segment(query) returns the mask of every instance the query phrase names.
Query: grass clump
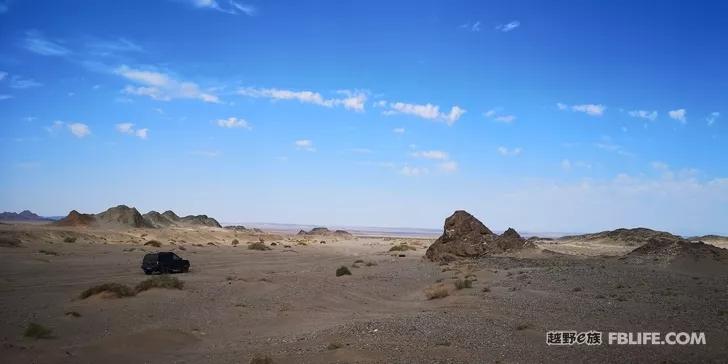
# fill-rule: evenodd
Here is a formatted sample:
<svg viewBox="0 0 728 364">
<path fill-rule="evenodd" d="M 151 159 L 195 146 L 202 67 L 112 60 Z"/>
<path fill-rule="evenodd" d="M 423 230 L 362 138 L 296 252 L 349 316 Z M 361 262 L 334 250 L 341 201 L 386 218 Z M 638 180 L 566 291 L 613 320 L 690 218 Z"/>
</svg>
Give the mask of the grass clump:
<svg viewBox="0 0 728 364">
<path fill-rule="evenodd" d="M 459 279 L 454 282 L 455 288 L 459 290 L 461 289 L 468 288 L 472 288 L 472 282 L 474 281 L 467 279 Z"/>
<path fill-rule="evenodd" d="M 52 330 L 41 325 L 36 323 L 31 322 L 28 326 L 24 332 L 24 336 L 29 338 L 38 339 L 48 339 L 52 338 Z"/>
<path fill-rule="evenodd" d="M 112 297 L 117 298 L 130 297 L 136 295 L 135 291 L 128 286 L 116 283 L 108 283 L 96 286 L 95 286 L 88 289 L 81 293 L 80 298 L 85 299 L 92 296 L 97 294 L 104 293 Z"/>
<path fill-rule="evenodd" d="M 328 350 L 334 350 L 342 348 L 344 345 L 340 343 L 336 342 L 332 342 L 334 343 L 330 343 L 327 347 Z"/>
<path fill-rule="evenodd" d="M 271 248 L 264 244 L 266 243 L 260 241 L 259 242 L 255 242 L 248 245 L 248 249 L 253 250 L 257 250 L 261 251 L 272 250 Z"/>
<path fill-rule="evenodd" d="M 533 326 L 529 323 L 523 323 L 516 326 L 516 330 L 520 331 L 531 328 Z"/>
<path fill-rule="evenodd" d="M 74 317 L 76 318 L 81 317 L 81 314 L 78 312 L 74 311 L 70 311 L 65 313 L 66 316 Z"/>
<path fill-rule="evenodd" d="M 350 275 L 352 274 L 350 270 L 345 266 L 340 266 L 336 271 L 336 277 L 339 277 L 345 275 Z"/>
<path fill-rule="evenodd" d="M 76 237 L 67 237 L 62 240 L 66 243 L 75 243 L 77 239 Z"/>
<path fill-rule="evenodd" d="M 135 287 L 135 291 L 138 293 L 154 288 L 175 289 L 182 289 L 184 284 L 185 283 L 174 277 L 167 275 L 160 275 L 145 280 L 141 282 Z"/>
<path fill-rule="evenodd" d="M 408 245 L 405 243 L 400 243 L 399 245 L 395 245 L 390 248 L 389 250 L 390 252 L 401 251 L 416 250 L 416 248 Z"/>
<path fill-rule="evenodd" d="M 442 284 L 436 284 L 425 289 L 425 294 L 428 300 L 430 300 L 447 297 L 449 294 L 449 292 L 446 286 Z"/>
<path fill-rule="evenodd" d="M 42 249 L 38 251 L 39 253 L 47 255 L 57 256 L 60 254 L 58 253 L 53 251 L 43 250 Z"/>
<path fill-rule="evenodd" d="M 273 364 L 273 359 L 269 356 L 265 355 L 255 354 L 251 359 L 249 363 L 252 364 Z"/>
<path fill-rule="evenodd" d="M 149 240 L 143 245 L 148 246 L 156 247 L 158 248 L 162 246 L 162 243 L 158 241 L 154 240 Z"/>
</svg>

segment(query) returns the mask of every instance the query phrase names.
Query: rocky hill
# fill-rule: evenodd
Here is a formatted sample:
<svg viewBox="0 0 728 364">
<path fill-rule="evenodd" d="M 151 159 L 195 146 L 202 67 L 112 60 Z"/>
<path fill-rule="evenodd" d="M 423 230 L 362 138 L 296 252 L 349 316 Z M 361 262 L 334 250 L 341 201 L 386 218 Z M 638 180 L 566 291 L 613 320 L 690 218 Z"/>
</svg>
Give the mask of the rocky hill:
<svg viewBox="0 0 728 364">
<path fill-rule="evenodd" d="M 103 212 L 98 214 L 82 214 L 73 209 L 66 217 L 52 224 L 59 226 L 89 226 L 111 228 L 156 228 L 179 227 L 194 227 L 198 226 L 215 227 L 222 227 L 216 220 L 206 215 L 192 215 L 181 217 L 169 210 L 162 213 L 155 211 L 151 211 L 143 215 L 135 208 L 124 205 L 120 205 L 115 207 L 110 208 Z"/>
<path fill-rule="evenodd" d="M 619 229 L 588 234 L 565 236 L 556 240 L 561 241 L 573 241 L 594 242 L 632 246 L 637 245 L 641 245 L 654 239 L 677 241 L 683 240 L 683 238 L 663 231 L 658 231 L 646 228 L 633 228 L 629 229 L 621 228 Z"/>
<path fill-rule="evenodd" d="M 38 215 L 28 210 L 25 210 L 19 213 L 11 212 L 4 212 L 0 213 L 0 221 L 50 221 L 52 220 Z"/>
<path fill-rule="evenodd" d="M 701 242 L 692 242 L 685 239 L 655 238 L 651 238 L 646 243 L 624 256 L 627 261 L 659 261 L 669 263 L 679 261 L 691 261 L 695 262 L 710 261 L 724 263 L 728 263 L 728 250 Z"/>
<path fill-rule="evenodd" d="M 352 234 L 344 230 L 338 230 L 332 231 L 325 227 L 315 227 L 308 231 L 300 230 L 297 235 L 327 236 L 348 237 L 352 237 Z"/>
<path fill-rule="evenodd" d="M 534 244 L 522 238 L 514 229 L 510 228 L 501 235 L 495 234 L 480 221 L 466 211 L 458 210 L 445 220 L 443 233 L 427 250 L 426 257 L 432 261 L 449 261 L 461 258 L 477 257 L 490 254 L 494 254 L 520 250 L 536 248 Z"/>
</svg>

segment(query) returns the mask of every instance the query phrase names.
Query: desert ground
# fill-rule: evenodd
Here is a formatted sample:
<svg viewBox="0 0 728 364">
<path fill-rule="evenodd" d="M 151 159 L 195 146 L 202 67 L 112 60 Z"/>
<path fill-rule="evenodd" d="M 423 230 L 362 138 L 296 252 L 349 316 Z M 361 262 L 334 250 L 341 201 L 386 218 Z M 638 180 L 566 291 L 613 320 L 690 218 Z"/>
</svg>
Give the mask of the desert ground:
<svg viewBox="0 0 728 364">
<path fill-rule="evenodd" d="M 50 226 L 46 224 L 2 224 L 0 230 L 3 244 L 0 248 L 0 355 L 2 363 L 126 363 L 130 362 L 227 363 L 271 362 L 276 363 L 477 363 L 588 362 L 724 362 L 728 356 L 728 271 L 724 264 L 699 261 L 668 264 L 658 260 L 631 261 L 621 257 L 636 247 L 599 242 L 535 241 L 538 249 L 437 264 L 423 257 L 432 240 L 419 238 L 313 236 L 237 231 L 212 227 L 154 229 L 120 229 Z M 641 332 L 700 331 L 706 334 L 707 344 L 690 346 L 616 345 L 554 347 L 546 345 L 546 332 L 552 330 Z M 133 286 L 148 278 L 139 267 L 145 252 L 172 251 L 191 261 L 191 272 L 172 275 L 183 282 L 183 289 L 150 289 L 131 297 L 115 298 L 103 293 L 80 299 L 82 291 L 107 282 Z M 41 339 L 23 336 L 31 322 L 52 330 Z M 250 244 L 262 241 L 270 250 L 249 249 Z M 337 268 L 347 266 L 352 275 L 336 276 Z M 430 299 L 427 294 L 438 289 L 447 296 Z M 457 289 L 456 283 L 467 279 L 473 286 Z M 389 251 L 404 242 L 408 248 L 402 251 Z M 161 243 L 161 248 L 144 244 L 152 239 Z M 713 244 L 725 248 L 728 243 L 719 240 Z"/>
</svg>

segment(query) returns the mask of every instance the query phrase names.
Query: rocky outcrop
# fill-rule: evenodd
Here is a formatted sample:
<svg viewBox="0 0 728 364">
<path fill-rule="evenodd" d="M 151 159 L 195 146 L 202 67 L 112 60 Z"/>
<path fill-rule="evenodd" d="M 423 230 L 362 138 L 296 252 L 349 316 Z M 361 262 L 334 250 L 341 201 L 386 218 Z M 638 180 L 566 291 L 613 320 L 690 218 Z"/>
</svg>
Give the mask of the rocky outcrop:
<svg viewBox="0 0 728 364">
<path fill-rule="evenodd" d="M 73 209 L 66 217 L 53 223 L 55 225 L 59 226 L 82 227 L 87 227 L 96 223 L 96 219 L 94 215 L 90 214 L 83 214 Z"/>
<path fill-rule="evenodd" d="M 143 217 L 136 208 L 124 205 L 120 205 L 115 207 L 110 208 L 103 212 L 96 215 L 97 222 L 101 225 L 106 225 L 116 227 L 147 228 L 154 228 L 154 225 Z"/>
<path fill-rule="evenodd" d="M 332 231 L 325 227 L 315 227 L 308 231 L 300 230 L 297 235 L 302 235 L 325 236 L 349 237 L 353 235 L 345 230 L 338 230 Z"/>
<path fill-rule="evenodd" d="M 193 226 L 203 226 L 220 228 L 222 227 L 217 220 L 206 215 L 190 215 L 181 218 L 180 221 L 182 225 Z"/>
<path fill-rule="evenodd" d="M 156 211 L 151 211 L 146 214 L 142 216 L 153 225 L 158 228 L 161 228 L 173 226 L 177 225 L 171 220 L 167 217 L 160 213 Z"/>
<path fill-rule="evenodd" d="M 680 237 L 663 231 L 658 231 L 642 227 L 627 229 L 623 228 L 595 233 L 578 235 L 564 236 L 557 239 L 560 241 L 572 241 L 595 242 L 619 245 L 634 246 L 643 244 L 653 239 L 668 240 L 676 242 L 684 239 Z"/>
<path fill-rule="evenodd" d="M 728 263 L 728 250 L 701 242 L 694 242 L 684 239 L 658 238 L 651 238 L 646 243 L 627 254 L 624 258 L 628 261 L 660 261 L 664 262 L 687 261 L 692 261 L 696 262 L 705 261 L 712 261 L 724 263 Z"/>
<path fill-rule="evenodd" d="M 530 248 L 536 248 L 534 244 L 523 239 L 514 229 L 510 228 L 501 235 L 495 234 L 480 221 L 472 215 L 462 210 L 458 210 L 445 220 L 443 233 L 427 250 L 426 257 L 432 261 L 449 261 L 461 258 L 469 258 Z"/>
</svg>

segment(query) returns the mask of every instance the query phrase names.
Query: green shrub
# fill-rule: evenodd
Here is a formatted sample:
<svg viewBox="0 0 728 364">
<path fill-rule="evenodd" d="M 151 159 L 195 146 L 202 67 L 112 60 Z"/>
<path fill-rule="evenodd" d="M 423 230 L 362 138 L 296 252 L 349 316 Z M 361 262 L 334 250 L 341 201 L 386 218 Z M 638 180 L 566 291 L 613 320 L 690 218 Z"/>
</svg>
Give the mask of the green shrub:
<svg viewBox="0 0 728 364">
<path fill-rule="evenodd" d="M 52 330 L 41 325 L 36 323 L 31 322 L 28 326 L 24 332 L 24 336 L 35 339 L 48 339 L 52 338 Z"/>
<path fill-rule="evenodd" d="M 185 283 L 174 277 L 167 275 L 160 275 L 145 280 L 141 282 L 135 287 L 135 291 L 138 293 L 154 288 L 175 289 L 182 289 L 184 284 Z"/>
<path fill-rule="evenodd" d="M 350 270 L 345 266 L 340 266 L 336 271 L 336 275 L 337 277 L 345 275 L 350 275 L 352 274 Z"/>
<path fill-rule="evenodd" d="M 405 243 L 401 243 L 401 244 L 393 246 L 389 249 L 390 252 L 401 251 L 416 250 L 416 248 L 408 245 Z"/>
</svg>

